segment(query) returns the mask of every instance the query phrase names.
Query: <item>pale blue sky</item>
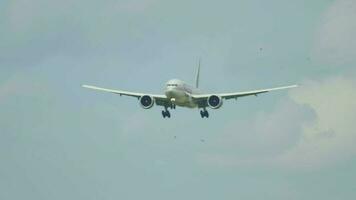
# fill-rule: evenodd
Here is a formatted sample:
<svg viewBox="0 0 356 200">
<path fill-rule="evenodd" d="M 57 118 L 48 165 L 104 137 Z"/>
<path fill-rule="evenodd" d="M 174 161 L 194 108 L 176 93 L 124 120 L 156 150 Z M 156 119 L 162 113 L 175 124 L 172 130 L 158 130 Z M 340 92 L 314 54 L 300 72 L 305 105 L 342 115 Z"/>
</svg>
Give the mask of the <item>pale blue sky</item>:
<svg viewBox="0 0 356 200">
<path fill-rule="evenodd" d="M 0 6 L 0 199 L 18 200 L 23 199 L 129 199 L 230 199 L 320 199 L 327 200 L 355 198 L 356 158 L 356 134 L 354 128 L 356 117 L 356 69 L 356 0 L 306 1 L 260 0 L 186 1 L 171 1 L 153 0 L 93 1 L 4 0 Z M 159 106 L 144 111 L 135 99 L 81 89 L 81 83 L 141 92 L 162 93 L 165 82 L 171 78 L 179 78 L 192 83 L 199 56 L 203 59 L 201 82 L 202 90 L 224 92 L 263 88 L 298 83 L 301 88 L 224 102 L 222 109 L 210 111 L 211 118 L 202 120 L 198 111 L 179 108 L 173 112 L 170 120 L 162 120 Z"/>
</svg>

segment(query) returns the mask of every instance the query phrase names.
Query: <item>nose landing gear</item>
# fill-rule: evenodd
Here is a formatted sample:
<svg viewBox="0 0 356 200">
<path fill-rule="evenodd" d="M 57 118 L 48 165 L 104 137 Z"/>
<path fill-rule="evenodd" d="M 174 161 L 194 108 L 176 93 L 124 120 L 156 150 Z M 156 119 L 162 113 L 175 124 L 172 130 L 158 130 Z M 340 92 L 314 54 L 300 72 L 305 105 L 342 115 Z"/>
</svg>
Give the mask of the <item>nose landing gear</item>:
<svg viewBox="0 0 356 200">
<path fill-rule="evenodd" d="M 203 119 L 204 117 L 209 118 L 209 114 L 207 110 L 205 109 L 203 110 L 202 111 L 201 109 L 200 114 Z"/>
</svg>

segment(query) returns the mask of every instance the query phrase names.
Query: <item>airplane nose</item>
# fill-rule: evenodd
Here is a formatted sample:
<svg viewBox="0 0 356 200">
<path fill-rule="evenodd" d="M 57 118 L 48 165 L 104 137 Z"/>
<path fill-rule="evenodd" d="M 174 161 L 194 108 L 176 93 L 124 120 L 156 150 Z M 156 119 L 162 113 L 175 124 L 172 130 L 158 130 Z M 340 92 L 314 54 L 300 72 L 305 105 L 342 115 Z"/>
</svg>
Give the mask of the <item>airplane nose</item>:
<svg viewBox="0 0 356 200">
<path fill-rule="evenodd" d="M 167 88 L 165 92 L 166 96 L 170 97 L 173 96 L 174 90 L 173 88 Z"/>
</svg>

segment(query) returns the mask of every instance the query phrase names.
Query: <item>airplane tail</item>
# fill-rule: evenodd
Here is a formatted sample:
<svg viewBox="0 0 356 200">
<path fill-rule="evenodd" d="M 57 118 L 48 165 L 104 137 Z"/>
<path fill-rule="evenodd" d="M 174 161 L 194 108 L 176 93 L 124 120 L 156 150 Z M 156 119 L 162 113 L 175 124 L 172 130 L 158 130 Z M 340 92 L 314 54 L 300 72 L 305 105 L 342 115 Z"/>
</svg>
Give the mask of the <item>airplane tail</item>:
<svg viewBox="0 0 356 200">
<path fill-rule="evenodd" d="M 199 88 L 200 74 L 201 61 L 200 57 L 199 60 L 196 76 L 196 83 L 195 87 L 198 88 Z"/>
</svg>

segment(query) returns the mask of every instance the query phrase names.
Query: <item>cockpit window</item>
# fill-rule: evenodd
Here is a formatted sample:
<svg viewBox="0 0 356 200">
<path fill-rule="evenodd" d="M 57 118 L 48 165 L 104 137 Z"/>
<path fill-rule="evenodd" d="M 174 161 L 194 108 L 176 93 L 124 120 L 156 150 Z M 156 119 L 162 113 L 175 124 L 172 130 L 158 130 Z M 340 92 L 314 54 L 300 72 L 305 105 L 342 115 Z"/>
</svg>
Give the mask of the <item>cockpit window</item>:
<svg viewBox="0 0 356 200">
<path fill-rule="evenodd" d="M 172 86 L 177 87 L 179 85 L 177 84 L 167 84 L 167 86 Z"/>
</svg>

